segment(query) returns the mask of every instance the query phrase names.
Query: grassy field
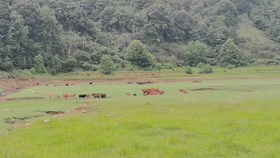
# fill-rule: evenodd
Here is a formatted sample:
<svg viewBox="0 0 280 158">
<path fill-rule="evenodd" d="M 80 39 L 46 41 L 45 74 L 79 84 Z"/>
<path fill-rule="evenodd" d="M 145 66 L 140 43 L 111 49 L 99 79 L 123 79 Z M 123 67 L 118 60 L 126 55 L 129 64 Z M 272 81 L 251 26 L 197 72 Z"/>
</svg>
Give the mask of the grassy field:
<svg viewBox="0 0 280 158">
<path fill-rule="evenodd" d="M 178 68 L 173 71 L 172 70 L 152 71 L 141 71 L 131 72 L 124 69 L 116 72 L 114 72 L 114 76 L 112 75 L 105 75 L 102 79 L 121 79 L 125 78 L 129 80 L 129 79 L 133 79 L 137 78 L 142 79 L 177 79 L 206 78 L 242 78 L 247 77 L 245 78 L 266 77 L 280 77 L 280 66 L 253 66 L 249 67 L 245 67 L 237 68 L 230 70 L 226 68 L 213 67 L 214 72 L 210 74 L 199 74 L 199 68 L 193 68 L 193 74 L 186 74 L 183 68 Z M 35 78 L 56 79 L 101 79 L 101 76 L 100 72 L 86 71 L 79 71 L 81 72 L 62 73 L 55 76 L 51 76 L 50 74 L 39 75 L 31 76 Z"/>
<path fill-rule="evenodd" d="M 279 79 L 268 78 L 264 79 L 246 79 L 216 80 L 214 74 L 211 79 L 196 83 L 188 81 L 184 82 L 168 82 L 148 85 L 124 84 L 102 84 L 55 87 L 49 86 L 39 86 L 31 87 L 20 92 L 9 96 L 10 101 L 0 103 L 0 133 L 3 133 L 0 137 L 0 157 L 33 157 L 44 158 L 65 157 L 69 158 L 102 157 L 280 157 L 280 125 L 279 104 L 280 84 Z M 32 93 L 32 91 L 44 93 L 51 93 L 55 96 L 65 93 L 85 94 L 98 92 L 107 94 L 110 98 L 104 99 L 61 99 L 54 98 L 50 101 L 40 94 Z M 66 111 L 86 104 L 87 113 L 78 112 L 68 114 L 63 117 L 59 115 L 48 115 L 44 111 Z M 157 87 L 166 92 L 162 95 L 150 96 L 142 96 L 141 88 Z M 15 117 L 13 125 L 5 123 L 7 118 Z M 6 132 L 18 123 L 23 123 L 15 130 Z M 137 94 L 136 97 L 124 95 L 128 92 Z M 179 89 L 188 90 L 189 94 L 180 93 Z M 42 123 L 46 119 L 52 119 L 48 124 Z M 265 75 L 258 75 L 260 71 L 266 72 L 260 69 L 255 75 L 260 77 Z M 241 72 L 236 76 L 241 76 L 247 72 Z M 32 125 L 25 126 L 24 122 L 28 122 Z M 212 89 L 203 92 L 202 88 Z M 23 120 L 19 119 L 27 117 L 32 119 Z M 271 72 L 280 70 L 275 67 Z M 270 75 L 275 77 L 280 73 Z"/>
</svg>

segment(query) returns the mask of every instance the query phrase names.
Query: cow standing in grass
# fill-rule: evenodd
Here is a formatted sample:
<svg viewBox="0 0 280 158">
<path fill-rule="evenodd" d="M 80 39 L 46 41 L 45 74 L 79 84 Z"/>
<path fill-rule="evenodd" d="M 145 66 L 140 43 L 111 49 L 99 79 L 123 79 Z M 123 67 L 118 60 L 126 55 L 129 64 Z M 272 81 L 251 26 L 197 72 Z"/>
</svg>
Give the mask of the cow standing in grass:
<svg viewBox="0 0 280 158">
<path fill-rule="evenodd" d="M 102 94 L 100 93 L 94 93 L 92 94 L 94 98 L 98 98 L 102 97 Z"/>
<path fill-rule="evenodd" d="M 86 96 L 86 94 L 80 94 L 79 97 L 79 99 L 82 98 L 84 99 Z"/>
<path fill-rule="evenodd" d="M 48 98 L 52 99 L 53 98 L 53 94 L 48 94 L 47 93 L 46 98 Z"/>
<path fill-rule="evenodd" d="M 106 94 L 101 94 L 101 98 L 106 98 Z"/>
</svg>

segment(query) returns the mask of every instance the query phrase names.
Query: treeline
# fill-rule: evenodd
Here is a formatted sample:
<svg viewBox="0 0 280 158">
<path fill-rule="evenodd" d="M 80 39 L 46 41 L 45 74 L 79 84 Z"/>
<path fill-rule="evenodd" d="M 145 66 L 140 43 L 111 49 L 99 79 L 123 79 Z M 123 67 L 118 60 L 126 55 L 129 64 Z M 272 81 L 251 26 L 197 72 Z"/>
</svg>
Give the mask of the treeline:
<svg viewBox="0 0 280 158">
<path fill-rule="evenodd" d="M 147 0 L 0 0 L 0 70 L 9 71 L 13 69 L 31 69 L 36 71 L 37 62 L 42 61 L 45 70 L 40 72 L 49 71 L 53 73 L 72 71 L 76 68 L 81 68 L 89 70 L 96 70 L 101 67 L 100 63 L 103 56 L 107 54 L 106 59 L 113 63 L 113 69 L 130 64 L 149 69 L 164 66 L 168 67 L 189 65 L 194 66 L 199 63 L 224 66 L 232 65 L 239 66 L 245 66 L 255 61 L 252 50 L 246 50 L 242 46 L 248 39 L 238 37 L 236 31 L 238 27 L 238 15 L 246 14 L 258 29 L 264 31 L 266 35 L 276 43 L 280 43 L 280 8 L 276 0 L 159 0 L 155 1 Z M 277 46 L 273 48 L 266 48 L 269 55 L 260 56 L 268 59 L 270 63 L 278 60 L 277 52 L 280 50 Z M 140 48 L 144 48 L 144 57 L 137 50 L 137 42 Z"/>
</svg>

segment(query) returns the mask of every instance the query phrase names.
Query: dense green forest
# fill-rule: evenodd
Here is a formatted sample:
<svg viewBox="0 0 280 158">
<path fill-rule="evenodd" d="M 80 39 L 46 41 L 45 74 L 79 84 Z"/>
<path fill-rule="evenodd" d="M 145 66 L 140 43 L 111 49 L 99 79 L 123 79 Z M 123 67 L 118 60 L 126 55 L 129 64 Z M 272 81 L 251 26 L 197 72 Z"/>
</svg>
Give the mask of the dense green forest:
<svg viewBox="0 0 280 158">
<path fill-rule="evenodd" d="M 103 63 L 111 65 L 115 70 L 119 66 L 124 66 L 134 65 L 147 70 L 163 67 L 167 68 L 187 66 L 195 66 L 200 63 L 225 67 L 230 65 L 237 66 L 247 66 L 254 63 L 259 64 L 280 64 L 280 6 L 278 0 L 153 0 L 32 0 L 0 0 L 0 70 L 7 71 L 14 69 L 31 69 L 31 72 L 43 73 L 48 71 L 54 74 L 71 71 L 77 68 L 88 70 L 97 70 Z M 242 24 L 251 23 L 252 27 L 246 31 L 239 33 Z M 251 30 L 256 30 L 248 35 L 244 35 Z M 257 32 L 261 32 L 262 36 L 256 36 Z"/>
</svg>

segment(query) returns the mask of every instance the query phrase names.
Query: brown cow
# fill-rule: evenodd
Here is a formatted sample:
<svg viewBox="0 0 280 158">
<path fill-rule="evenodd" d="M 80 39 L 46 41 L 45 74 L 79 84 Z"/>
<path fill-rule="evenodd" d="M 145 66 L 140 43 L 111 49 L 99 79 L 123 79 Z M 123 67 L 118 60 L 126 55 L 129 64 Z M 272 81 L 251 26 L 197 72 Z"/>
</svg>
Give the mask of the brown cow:
<svg viewBox="0 0 280 158">
<path fill-rule="evenodd" d="M 54 84 L 54 88 L 56 86 L 59 86 L 59 84 Z"/>
<path fill-rule="evenodd" d="M 179 92 L 183 92 L 185 90 L 180 89 Z"/>
<path fill-rule="evenodd" d="M 62 94 L 63 97 L 66 98 L 68 97 L 68 94 Z"/>
<path fill-rule="evenodd" d="M 130 93 L 126 93 L 127 96 L 130 96 Z"/>
<path fill-rule="evenodd" d="M 57 94 L 57 98 L 60 98 L 59 94 L 58 96 Z"/>
<path fill-rule="evenodd" d="M 98 98 L 102 97 L 102 94 L 100 93 L 94 93 L 92 94 L 94 98 Z"/>
<path fill-rule="evenodd" d="M 106 75 L 104 74 L 102 74 L 101 77 L 102 78 Z"/>
<path fill-rule="evenodd" d="M 143 96 L 147 96 L 147 93 L 143 93 Z"/>
<path fill-rule="evenodd" d="M 53 94 L 48 94 L 47 93 L 46 98 L 48 98 L 52 99 L 53 98 Z"/>
<path fill-rule="evenodd" d="M 90 98 L 90 94 L 86 94 L 86 98 Z"/>
<path fill-rule="evenodd" d="M 183 93 L 188 94 L 188 91 L 183 91 Z"/>
</svg>

